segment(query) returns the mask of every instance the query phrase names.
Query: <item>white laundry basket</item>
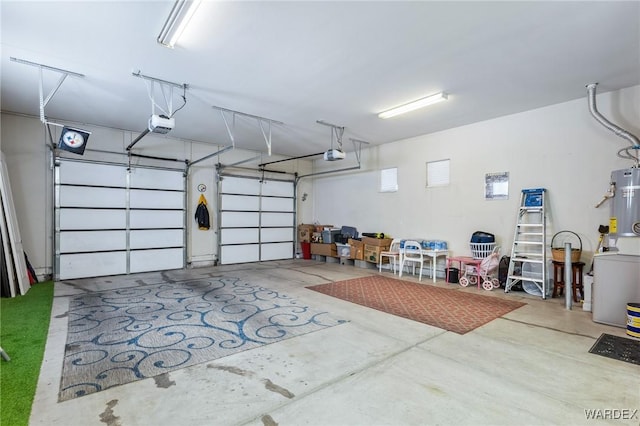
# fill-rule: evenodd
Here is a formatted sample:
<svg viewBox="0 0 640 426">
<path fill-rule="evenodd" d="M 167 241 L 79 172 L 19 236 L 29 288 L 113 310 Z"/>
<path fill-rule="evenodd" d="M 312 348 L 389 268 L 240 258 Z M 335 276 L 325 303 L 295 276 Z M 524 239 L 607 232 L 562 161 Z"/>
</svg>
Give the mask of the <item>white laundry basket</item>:
<svg viewBox="0 0 640 426">
<path fill-rule="evenodd" d="M 492 253 L 495 248 L 496 242 L 484 243 L 475 243 L 471 242 L 470 245 L 471 252 L 474 259 L 483 259 L 487 257 Z"/>
</svg>

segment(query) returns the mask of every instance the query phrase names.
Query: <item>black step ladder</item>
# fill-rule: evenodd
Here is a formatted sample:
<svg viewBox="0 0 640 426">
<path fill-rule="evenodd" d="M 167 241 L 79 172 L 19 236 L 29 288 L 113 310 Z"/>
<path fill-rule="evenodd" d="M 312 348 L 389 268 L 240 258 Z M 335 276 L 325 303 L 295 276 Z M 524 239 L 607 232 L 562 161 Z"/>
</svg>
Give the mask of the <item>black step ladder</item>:
<svg viewBox="0 0 640 426">
<path fill-rule="evenodd" d="M 505 292 L 509 292 L 514 285 L 520 282 L 534 283 L 540 292 L 542 298 L 546 299 L 548 292 L 546 242 L 545 188 L 535 188 L 533 189 L 523 189 L 521 193 L 521 199 L 515 228 L 514 237 L 505 288 Z"/>
</svg>

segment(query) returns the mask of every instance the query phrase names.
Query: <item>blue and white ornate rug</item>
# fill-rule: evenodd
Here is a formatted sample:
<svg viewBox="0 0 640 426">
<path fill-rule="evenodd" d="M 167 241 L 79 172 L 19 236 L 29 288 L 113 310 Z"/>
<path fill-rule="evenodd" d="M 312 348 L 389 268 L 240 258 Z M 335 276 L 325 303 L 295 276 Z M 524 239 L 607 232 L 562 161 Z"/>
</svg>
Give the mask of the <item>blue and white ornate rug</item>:
<svg viewBox="0 0 640 426">
<path fill-rule="evenodd" d="M 158 375 L 343 323 L 328 314 L 299 304 L 296 300 L 272 290 L 245 282 L 237 278 L 216 279 L 154 285 L 108 291 L 77 296 L 70 301 L 68 334 L 59 395 L 59 402 L 103 390 L 115 386 Z"/>
</svg>

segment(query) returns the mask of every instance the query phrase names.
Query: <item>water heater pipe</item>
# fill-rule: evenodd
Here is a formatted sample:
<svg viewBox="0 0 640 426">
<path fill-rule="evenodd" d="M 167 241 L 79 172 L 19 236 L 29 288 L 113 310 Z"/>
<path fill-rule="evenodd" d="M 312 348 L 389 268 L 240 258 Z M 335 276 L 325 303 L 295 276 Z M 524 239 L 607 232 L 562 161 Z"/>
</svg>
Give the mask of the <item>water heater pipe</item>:
<svg viewBox="0 0 640 426">
<path fill-rule="evenodd" d="M 591 83 L 586 86 L 588 90 L 589 100 L 589 108 L 591 113 L 597 121 L 601 123 L 605 127 L 615 133 L 616 135 L 629 140 L 632 146 L 640 146 L 640 140 L 634 135 L 614 124 L 607 119 L 597 110 L 596 103 L 596 87 L 598 83 Z"/>
<path fill-rule="evenodd" d="M 596 101 L 596 87 L 598 83 L 591 83 L 586 85 L 588 92 L 588 99 L 589 109 L 592 115 L 598 122 L 618 136 L 628 140 L 630 143 L 632 149 L 640 150 L 640 139 L 634 135 L 611 122 L 606 118 L 597 110 Z M 622 157 L 619 151 L 618 155 L 623 158 L 627 158 L 635 161 L 636 167 L 640 166 L 640 162 L 636 156 L 634 157 L 627 149 L 620 150 L 627 152 L 627 156 Z"/>
</svg>

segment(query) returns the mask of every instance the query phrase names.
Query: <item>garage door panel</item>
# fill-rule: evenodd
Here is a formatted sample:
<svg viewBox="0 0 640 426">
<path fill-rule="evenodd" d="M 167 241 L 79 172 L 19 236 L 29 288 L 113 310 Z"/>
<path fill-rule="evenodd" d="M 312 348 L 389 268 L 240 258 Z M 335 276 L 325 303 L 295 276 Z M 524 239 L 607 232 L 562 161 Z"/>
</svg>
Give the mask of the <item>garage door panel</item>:
<svg viewBox="0 0 640 426">
<path fill-rule="evenodd" d="M 60 159 L 56 171 L 56 278 L 61 279 L 88 277 L 180 268 L 184 267 L 184 239 L 185 217 L 184 176 L 181 171 L 133 167 L 129 173 L 124 165 L 109 165 Z"/>
<path fill-rule="evenodd" d="M 292 198 L 263 197 L 262 200 L 262 211 L 269 211 L 290 212 L 294 212 L 294 203 Z"/>
<path fill-rule="evenodd" d="M 130 188 L 137 188 L 160 189 L 183 191 L 184 189 L 184 179 L 182 171 L 174 171 L 143 168 L 132 168 L 130 174 Z"/>
<path fill-rule="evenodd" d="M 223 177 L 221 184 L 221 193 L 234 194 L 260 195 L 261 186 L 260 181 L 256 179 L 252 179 L 232 177 Z"/>
<path fill-rule="evenodd" d="M 130 248 L 132 249 L 178 247 L 183 247 L 184 243 L 182 230 L 155 230 L 132 230 L 130 233 Z"/>
<path fill-rule="evenodd" d="M 236 244 L 259 243 L 259 228 L 245 228 L 243 229 L 221 229 L 221 244 Z"/>
<path fill-rule="evenodd" d="M 294 217 L 294 213 L 261 213 L 261 225 L 268 227 L 289 227 L 293 226 Z"/>
<path fill-rule="evenodd" d="M 247 212 L 222 212 L 221 217 L 221 227 L 259 227 L 260 214 L 256 212 L 257 213 Z"/>
<path fill-rule="evenodd" d="M 162 228 L 178 228 L 182 229 L 184 225 L 184 215 L 182 211 L 172 210 L 174 211 L 152 210 L 130 210 L 130 229 L 137 229 Z"/>
<path fill-rule="evenodd" d="M 261 261 L 277 260 L 284 259 L 291 259 L 293 255 L 293 247 L 291 243 L 272 243 L 270 244 L 261 244 Z"/>
<path fill-rule="evenodd" d="M 60 209 L 60 230 L 80 230 L 103 229 L 126 229 L 126 210 L 110 209 Z"/>
<path fill-rule="evenodd" d="M 219 212 L 220 224 L 220 264 L 228 264 L 280 259 L 289 259 L 293 257 L 293 243 L 295 236 L 294 222 L 295 218 L 294 183 L 290 181 L 264 181 L 250 177 L 222 176 L 219 187 L 220 195 Z"/>
<path fill-rule="evenodd" d="M 130 192 L 130 208 L 157 209 L 182 209 L 184 204 L 184 193 L 182 192 L 157 190 L 144 190 L 132 189 Z"/>
<path fill-rule="evenodd" d="M 59 249 L 62 254 L 67 253 L 105 251 L 126 250 L 126 229 L 119 231 L 64 231 L 60 233 L 59 243 L 60 243 Z"/>
<path fill-rule="evenodd" d="M 266 196 L 294 197 L 294 188 L 292 182 L 274 181 L 265 181 L 262 187 L 262 195 Z"/>
<path fill-rule="evenodd" d="M 258 243 L 253 245 L 229 245 L 221 247 L 221 263 L 224 264 L 244 263 L 251 262 L 256 262 L 260 260 L 259 253 L 259 247 Z"/>
<path fill-rule="evenodd" d="M 260 230 L 260 242 L 276 242 L 293 241 L 294 233 L 292 228 L 264 228 Z"/>
<path fill-rule="evenodd" d="M 78 207 L 101 208 L 126 208 L 126 190 L 117 188 L 86 187 L 82 186 L 63 186 L 60 188 L 59 207 Z"/>
<path fill-rule="evenodd" d="M 255 196 L 230 195 L 226 194 L 221 196 L 221 208 L 224 210 L 234 210 L 257 211 L 260 209 L 260 198 Z"/>
<path fill-rule="evenodd" d="M 109 165 L 83 162 L 73 161 L 66 161 L 63 168 L 61 168 L 59 173 L 60 183 L 65 184 L 74 184 L 100 186 L 121 187 L 126 187 L 126 170 L 125 166 Z"/>
<path fill-rule="evenodd" d="M 143 250 L 130 251 L 130 272 L 133 273 L 165 270 L 176 269 L 180 269 L 184 267 L 183 248 L 171 248 L 167 249 Z"/>
<path fill-rule="evenodd" d="M 60 255 L 59 279 L 70 279 L 111 275 L 127 274 L 127 255 L 125 251 L 117 252 L 87 253 Z"/>
</svg>

